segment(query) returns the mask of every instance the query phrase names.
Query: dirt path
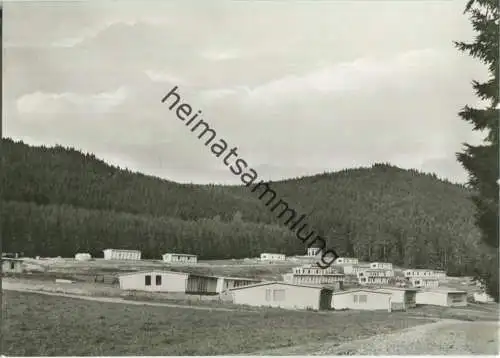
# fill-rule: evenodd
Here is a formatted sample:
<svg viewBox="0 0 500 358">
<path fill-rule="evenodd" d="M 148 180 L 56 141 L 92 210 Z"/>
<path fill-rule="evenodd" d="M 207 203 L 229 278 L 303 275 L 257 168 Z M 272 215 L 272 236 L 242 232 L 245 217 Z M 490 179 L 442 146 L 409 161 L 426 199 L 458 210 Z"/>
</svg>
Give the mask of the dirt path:
<svg viewBox="0 0 500 358">
<path fill-rule="evenodd" d="M 378 335 L 365 339 L 348 342 L 341 344 L 330 342 L 326 342 L 320 345 L 299 346 L 260 352 L 251 354 L 264 355 L 423 355 L 435 355 L 452 354 L 456 355 L 471 354 L 498 355 L 498 336 L 499 322 L 483 321 L 472 322 L 444 319 L 437 322 L 417 326 L 394 333 Z"/>
<path fill-rule="evenodd" d="M 237 311 L 234 309 L 223 308 L 213 307 L 208 307 L 184 305 L 161 303 L 146 301 L 124 300 L 126 299 L 115 297 L 103 297 L 87 296 L 43 291 L 12 286 L 5 282 L 2 282 L 2 290 L 9 290 L 13 291 L 22 292 L 34 293 L 51 296 L 55 296 L 92 301 L 133 305 L 141 305 L 163 307 L 171 307 L 176 308 L 200 310 L 211 311 L 221 311 L 230 312 Z"/>
</svg>

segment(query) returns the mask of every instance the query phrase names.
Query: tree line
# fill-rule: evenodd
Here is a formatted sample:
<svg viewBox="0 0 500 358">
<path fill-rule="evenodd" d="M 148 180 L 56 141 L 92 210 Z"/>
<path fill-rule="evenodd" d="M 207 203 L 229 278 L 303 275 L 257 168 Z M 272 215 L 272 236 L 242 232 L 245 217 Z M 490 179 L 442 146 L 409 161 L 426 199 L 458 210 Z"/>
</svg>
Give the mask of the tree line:
<svg viewBox="0 0 500 358">
<path fill-rule="evenodd" d="M 198 254 L 205 259 L 241 258 L 255 256 L 265 251 L 301 254 L 305 251 L 304 245 L 267 209 L 259 198 L 246 187 L 232 186 L 180 184 L 113 167 L 91 155 L 68 148 L 33 147 L 8 139 L 2 139 L 3 197 L 6 202 L 3 209 L 2 234 L 5 249 L 22 251 L 33 255 L 72 256 L 75 252 L 85 250 L 97 255 L 105 247 L 141 248 L 147 257 L 156 257 L 164 251 L 179 251 Z M 292 207 L 308 215 L 308 221 L 318 234 L 328 239 L 327 245 L 342 255 L 353 256 L 369 261 L 387 261 L 399 265 L 445 269 L 452 274 L 474 274 L 478 262 L 477 258 L 483 250 L 478 229 L 474 225 L 474 208 L 469 196 L 473 193 L 466 188 L 414 170 L 405 170 L 385 164 L 377 164 L 370 168 L 351 169 L 338 172 L 274 182 L 272 186 Z"/>
<path fill-rule="evenodd" d="M 486 288 L 488 293 L 498 301 L 499 297 L 499 205 L 498 183 L 499 175 L 499 107 L 500 93 L 499 86 L 500 76 L 499 47 L 500 3 L 496 0 L 469 0 L 466 5 L 464 13 L 468 15 L 476 35 L 471 42 L 455 42 L 456 47 L 462 52 L 482 62 L 488 70 L 489 74 L 488 78 L 485 82 L 472 81 L 472 86 L 476 95 L 484 105 L 473 107 L 466 104 L 459 113 L 460 119 L 471 124 L 474 131 L 479 131 L 486 136 L 482 144 L 477 145 L 465 144 L 462 151 L 457 154 L 457 158 L 462 165 L 469 173 L 469 186 L 474 189 L 473 199 L 475 224 L 480 231 L 481 239 L 489 249 L 489 253 L 482 258 L 483 263 L 478 273 L 478 278 Z"/>
</svg>

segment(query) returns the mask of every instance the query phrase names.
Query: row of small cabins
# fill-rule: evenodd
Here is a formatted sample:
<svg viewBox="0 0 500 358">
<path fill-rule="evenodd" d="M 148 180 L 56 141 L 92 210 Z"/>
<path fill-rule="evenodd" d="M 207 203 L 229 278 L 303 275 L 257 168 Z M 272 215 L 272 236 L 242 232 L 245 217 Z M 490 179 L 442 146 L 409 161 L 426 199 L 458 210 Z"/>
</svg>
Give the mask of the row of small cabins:
<svg viewBox="0 0 500 358">
<path fill-rule="evenodd" d="M 105 260 L 141 260 L 141 251 L 137 250 L 115 249 L 105 249 L 103 251 Z M 165 262 L 174 263 L 197 264 L 197 255 L 173 253 L 166 253 L 162 255 L 162 260 Z M 274 253 L 262 253 L 260 258 L 264 261 L 286 261 L 286 255 Z M 79 261 L 86 261 L 91 259 L 91 255 L 87 253 L 77 253 L 74 258 Z"/>
<path fill-rule="evenodd" d="M 326 269 L 322 269 L 316 266 L 308 265 L 294 268 L 292 272 L 284 275 L 282 279 L 286 282 L 294 284 L 312 284 L 329 285 L 337 290 L 342 288 L 342 284 L 346 281 L 349 283 L 357 283 L 362 286 L 387 285 L 394 284 L 394 271 L 391 263 L 374 262 L 370 263 L 359 263 L 357 258 L 343 258 L 341 257 L 336 260 L 334 265 Z M 397 285 L 404 286 L 410 285 L 417 288 L 438 288 L 440 279 L 446 277 L 444 271 L 427 270 L 417 269 L 410 269 L 403 271 L 406 280 L 396 282 Z M 141 260 L 141 252 L 137 250 L 105 249 L 104 254 L 104 260 Z M 169 263 L 182 263 L 195 264 L 197 261 L 197 255 L 166 253 L 162 255 L 163 261 Z M 285 255 L 277 254 L 271 254 L 263 253 L 263 259 L 268 260 L 282 259 Z M 89 254 L 77 253 L 74 259 L 84 261 L 92 258 Z M 10 267 L 4 267 L 5 271 L 16 272 L 14 261 L 10 261 Z M 313 256 L 317 254 L 317 248 L 310 248 L 308 251 L 308 256 Z"/>
<path fill-rule="evenodd" d="M 264 282 L 255 279 L 245 278 L 198 275 L 179 272 L 163 271 L 135 272 L 119 276 L 120 287 L 125 290 L 159 292 L 179 292 L 191 294 L 229 294 L 234 303 L 273 306 L 287 308 L 302 308 L 321 309 L 328 306 L 337 309 L 381 309 L 394 310 L 411 308 L 416 304 L 435 304 L 447 306 L 466 305 L 466 292 L 460 291 L 437 289 L 440 279 L 447 277 L 443 271 L 416 269 L 403 270 L 404 276 L 413 288 L 385 287 L 394 276 L 392 264 L 379 262 L 361 263 L 355 258 L 338 258 L 333 267 L 323 269 L 310 265 L 293 268 L 291 273 L 283 275 L 283 282 Z M 106 249 L 104 253 L 105 260 L 141 260 L 141 251 L 134 250 Z M 162 255 L 164 262 L 197 263 L 196 255 L 166 253 Z M 381 286 L 376 288 L 342 291 L 347 276 L 355 276 L 358 284 L 365 286 Z M 260 259 L 270 261 L 286 259 L 284 254 L 262 254 Z M 3 270 L 15 272 L 14 263 L 16 259 L 12 259 L 7 268 L 5 260 L 2 266 Z M 75 260 L 90 260 L 90 254 L 76 254 Z M 308 256 L 317 256 L 317 249 L 313 248 L 308 251 Z M 259 299 L 260 291 L 265 286 L 265 299 Z M 302 297 L 301 292 L 312 291 L 312 296 Z M 425 290 L 418 291 L 417 287 Z M 297 290 L 296 294 L 290 292 Z M 330 300 L 330 304 L 324 303 Z"/>
<path fill-rule="evenodd" d="M 420 290 L 412 288 L 385 287 L 375 288 L 365 288 L 343 291 L 327 284 L 313 284 L 309 285 L 283 281 L 263 281 L 245 278 L 225 277 L 198 275 L 169 271 L 146 271 L 124 274 L 119 276 L 120 288 L 124 290 L 157 292 L 203 294 L 220 294 L 221 299 L 240 304 L 297 309 L 307 309 L 320 310 L 325 309 L 386 310 L 390 312 L 397 310 L 406 310 L 420 304 L 424 304 L 454 307 L 467 305 L 467 296 L 465 291 L 444 289 Z"/>
<path fill-rule="evenodd" d="M 325 275 L 324 279 L 316 279 L 314 284 L 295 283 L 300 281 L 297 277 L 303 277 L 307 280 L 314 275 L 311 270 L 318 270 L 312 267 L 295 268 L 294 276 L 287 275 L 288 281 L 273 281 L 267 282 L 248 278 L 199 275 L 180 272 L 166 271 L 148 271 L 123 274 L 119 276 L 119 284 L 121 289 L 129 291 L 137 291 L 216 295 L 235 304 L 243 304 L 255 306 L 263 306 L 293 309 L 309 309 L 318 310 L 329 309 L 380 310 L 393 311 L 410 309 L 418 304 L 454 307 L 467 305 L 467 293 L 463 291 L 444 289 L 428 289 L 420 290 L 413 288 L 383 287 L 377 288 L 362 288 L 344 291 L 338 289 L 343 275 L 337 273 Z M 21 259 L 8 259 L 2 258 L 2 272 L 10 271 L 12 264 L 19 263 Z M 20 272 L 18 265 L 14 265 L 15 271 Z M 300 276 L 301 272 L 308 274 Z"/>
<path fill-rule="evenodd" d="M 156 270 L 152 271 L 135 272 L 124 274 L 119 276 L 120 288 L 124 290 L 139 291 L 180 293 L 197 294 L 216 294 L 221 293 L 229 289 L 255 284 L 262 281 L 248 278 L 201 275 L 170 271 Z"/>
<path fill-rule="evenodd" d="M 463 291 L 444 289 L 436 290 L 440 279 L 445 277 L 445 272 L 432 270 L 405 270 L 404 275 L 415 288 L 388 287 L 366 288 L 343 291 L 343 285 L 346 275 L 355 275 L 360 285 L 388 285 L 388 279 L 394 277 L 393 264 L 377 262 L 366 264 L 360 263 L 354 258 L 337 258 L 334 267 L 322 269 L 312 265 L 305 265 L 293 268 L 291 272 L 283 275 L 283 281 L 266 281 L 244 278 L 198 275 L 171 271 L 153 271 L 129 273 L 119 277 L 120 287 L 125 290 L 134 290 L 154 292 L 175 292 L 191 294 L 219 294 L 221 298 L 240 304 L 298 309 L 331 309 L 386 310 L 404 310 L 414 307 L 418 304 L 431 304 L 443 306 L 467 306 L 467 294 Z M 284 260 L 286 256 L 279 254 L 262 254 L 260 259 L 270 261 Z M 308 252 L 308 256 L 315 256 L 318 250 L 314 248 Z M 421 291 L 416 287 L 425 287 Z"/>
<path fill-rule="evenodd" d="M 137 250 L 115 249 L 105 249 L 103 251 L 105 260 L 132 260 L 137 261 L 141 260 L 141 251 Z M 197 264 L 197 255 L 187 254 L 166 253 L 162 255 L 162 260 L 165 262 L 174 263 L 178 263 Z M 92 259 L 91 255 L 87 253 L 77 253 L 75 256 L 75 260 L 82 261 L 87 261 Z"/>
<path fill-rule="evenodd" d="M 103 250 L 105 260 L 141 260 L 141 252 L 137 250 L 111 249 Z M 197 264 L 197 255 L 185 254 L 166 253 L 162 255 L 163 262 L 173 263 L 182 263 Z"/>
<path fill-rule="evenodd" d="M 337 258 L 334 266 L 341 267 L 344 275 L 338 273 L 331 270 L 323 270 L 321 276 L 316 273 L 308 276 L 307 272 L 313 269 L 300 269 L 292 274 L 301 278 L 295 279 L 289 275 L 285 277 L 285 281 L 295 283 L 314 284 L 321 280 L 325 280 L 333 284 L 343 281 L 343 276 L 345 275 L 355 276 L 355 281 L 361 285 L 389 285 L 391 279 L 395 276 L 393 268 L 391 263 L 383 263 L 379 262 L 367 263 L 359 263 L 358 259 L 354 258 Z M 445 277 L 444 271 L 426 270 L 405 270 L 404 275 L 407 279 L 412 287 L 435 288 L 439 286 L 439 279 Z M 104 254 L 104 260 L 141 260 L 141 252 L 137 250 L 105 249 Z M 163 262 L 172 263 L 197 264 L 197 255 L 166 253 L 162 255 Z M 261 260 L 266 261 L 282 261 L 286 260 L 285 254 L 267 253 L 261 253 Z M 307 256 L 312 257 L 317 256 L 319 248 L 308 248 Z M 74 259 L 81 260 L 86 260 L 90 259 L 90 254 L 77 254 Z"/>
<path fill-rule="evenodd" d="M 334 265 L 342 268 L 343 274 L 355 276 L 358 283 L 362 285 L 388 285 L 391 279 L 395 276 L 392 264 L 379 262 L 365 263 L 359 263 L 358 259 L 354 258 L 337 258 Z M 444 278 L 446 276 L 444 271 L 429 270 L 422 269 L 404 270 L 403 272 L 405 277 L 412 287 L 435 288 L 439 286 L 439 279 Z M 309 284 L 319 283 L 318 280 L 327 280 L 327 283 L 335 283 L 343 280 L 343 275 L 341 276 L 336 272 L 327 269 L 322 271 L 322 278 L 316 273 L 309 275 L 300 268 L 294 275 L 302 275 L 299 282 L 288 276 L 284 279 L 293 283 L 303 283 Z M 141 252 L 137 250 L 107 249 L 104 252 L 104 259 L 109 260 L 141 260 Z M 166 253 L 162 255 L 163 261 L 169 263 L 176 263 L 197 264 L 197 255 Z M 266 261 L 282 261 L 286 259 L 285 254 L 267 253 L 261 253 L 261 260 Z M 307 254 L 310 258 L 318 254 L 318 248 L 309 248 Z M 76 254 L 75 259 L 80 260 L 84 260 L 89 259 L 90 254 Z M 305 271 L 310 271 L 313 269 L 305 269 Z"/>
</svg>

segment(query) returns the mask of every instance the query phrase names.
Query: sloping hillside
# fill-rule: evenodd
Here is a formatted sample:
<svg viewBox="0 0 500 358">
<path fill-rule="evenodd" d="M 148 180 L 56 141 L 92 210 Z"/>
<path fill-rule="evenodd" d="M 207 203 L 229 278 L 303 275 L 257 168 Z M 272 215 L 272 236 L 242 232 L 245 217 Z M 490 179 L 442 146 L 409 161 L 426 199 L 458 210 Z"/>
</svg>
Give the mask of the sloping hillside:
<svg viewBox="0 0 500 358">
<path fill-rule="evenodd" d="M 15 248 L 31 247 L 24 252 L 42 250 L 53 255 L 72 255 L 75 250 L 94 249 L 104 246 L 141 247 L 147 255 L 155 255 L 164 248 L 195 252 L 206 258 L 248 257 L 264 250 L 275 250 L 289 253 L 303 253 L 303 245 L 284 228 L 280 228 L 274 214 L 269 212 L 256 194 L 241 186 L 195 185 L 180 184 L 112 167 L 91 155 L 85 155 L 73 149 L 33 147 L 4 138 L 2 142 L 3 180 L 3 198 L 9 202 L 3 209 L 2 231 L 5 246 Z M 477 260 L 478 236 L 473 223 L 473 210 L 468 191 L 463 187 L 439 180 L 434 176 L 380 164 L 369 168 L 353 169 L 271 183 L 272 188 L 296 210 L 308 214 L 308 222 L 315 231 L 329 238 L 329 245 L 343 255 L 354 255 L 364 260 L 385 260 L 410 266 L 428 265 L 456 271 L 471 271 Z M 51 244 L 44 247 L 42 241 L 49 239 Z"/>
</svg>

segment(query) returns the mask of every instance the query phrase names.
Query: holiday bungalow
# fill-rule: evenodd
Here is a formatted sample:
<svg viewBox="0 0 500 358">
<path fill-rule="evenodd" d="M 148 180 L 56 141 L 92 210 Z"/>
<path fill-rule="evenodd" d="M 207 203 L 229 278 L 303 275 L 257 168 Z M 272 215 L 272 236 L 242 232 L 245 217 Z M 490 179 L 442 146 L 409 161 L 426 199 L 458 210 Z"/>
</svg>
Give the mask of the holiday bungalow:
<svg viewBox="0 0 500 358">
<path fill-rule="evenodd" d="M 360 261 L 356 258 L 338 257 L 334 262 L 335 265 L 339 265 L 354 264 L 358 264 L 359 262 Z"/>
<path fill-rule="evenodd" d="M 105 260 L 141 260 L 141 251 L 137 250 L 114 249 L 106 249 L 104 250 L 103 251 Z"/>
<path fill-rule="evenodd" d="M 231 288 L 244 286 L 261 282 L 258 280 L 247 278 L 227 277 L 191 274 L 180 272 L 156 270 L 154 271 L 145 271 L 128 273 L 119 276 L 120 288 L 127 290 L 149 291 L 158 292 L 181 292 L 191 294 L 205 294 L 207 295 L 220 293 Z"/>
<path fill-rule="evenodd" d="M 409 277 L 408 280 L 411 286 L 415 288 L 435 288 L 439 287 L 439 280 L 435 277 Z"/>
<path fill-rule="evenodd" d="M 166 253 L 162 255 L 163 262 L 172 263 L 177 263 L 196 264 L 197 262 L 197 255 L 187 254 Z"/>
<path fill-rule="evenodd" d="M 392 276 L 388 270 L 380 269 L 367 269 L 363 271 L 357 273 L 358 283 L 361 285 L 388 285 L 389 281 Z"/>
<path fill-rule="evenodd" d="M 393 311 L 402 310 L 406 310 L 410 308 L 416 307 L 416 298 L 417 290 L 408 288 L 388 287 L 382 287 L 384 288 L 375 289 L 375 291 L 380 292 L 391 293 L 391 310 Z"/>
<path fill-rule="evenodd" d="M 392 293 L 377 291 L 379 290 L 357 289 L 354 290 L 334 292 L 332 296 L 331 307 L 337 310 L 347 309 L 360 310 L 383 310 L 391 312 L 391 303 Z"/>
<path fill-rule="evenodd" d="M 416 297 L 416 301 L 417 305 L 432 305 L 448 307 L 460 307 L 467 306 L 467 293 L 464 291 L 443 288 L 441 289 L 430 289 L 417 292 Z"/>
<path fill-rule="evenodd" d="M 277 253 L 262 253 L 260 257 L 261 260 L 264 261 L 285 261 L 286 259 L 286 255 Z"/>
<path fill-rule="evenodd" d="M 2 273 L 10 273 L 8 274 L 17 273 L 23 273 L 25 268 L 21 259 L 15 258 L 6 257 L 2 257 L 1 259 L 2 263 Z"/>
<path fill-rule="evenodd" d="M 256 284 L 243 287 L 235 288 L 228 290 L 232 295 L 233 303 L 238 304 L 244 304 L 254 306 L 278 307 L 288 309 L 302 309 L 325 310 L 330 308 L 332 294 L 332 290 L 318 286 L 301 285 L 274 281 L 276 282 L 263 282 Z"/>
<path fill-rule="evenodd" d="M 484 291 L 482 292 L 475 292 L 473 295 L 474 302 L 481 303 L 492 303 L 494 302 L 494 298 L 485 292 Z"/>
</svg>

